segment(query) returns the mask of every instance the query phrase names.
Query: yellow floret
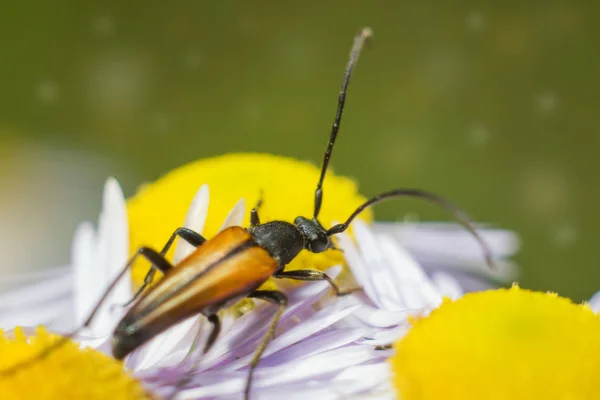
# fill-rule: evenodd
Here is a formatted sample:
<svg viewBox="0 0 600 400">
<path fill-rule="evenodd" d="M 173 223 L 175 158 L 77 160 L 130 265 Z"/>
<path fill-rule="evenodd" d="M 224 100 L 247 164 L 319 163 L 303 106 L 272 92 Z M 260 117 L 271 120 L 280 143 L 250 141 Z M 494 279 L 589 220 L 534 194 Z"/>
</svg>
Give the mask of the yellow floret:
<svg viewBox="0 0 600 400">
<path fill-rule="evenodd" d="M 155 182 L 142 187 L 136 195 L 128 200 L 127 207 L 130 231 L 130 248 L 132 253 L 142 245 L 161 249 L 173 231 L 182 225 L 187 211 L 194 196 L 202 184 L 208 184 L 210 192 L 209 212 L 203 234 L 207 239 L 215 235 L 233 206 L 243 197 L 246 201 L 246 213 L 243 225 L 248 227 L 250 209 L 254 207 L 262 193 L 263 203 L 259 213 L 262 222 L 281 220 L 292 222 L 296 216 L 312 217 L 314 202 L 314 193 L 320 170 L 313 164 L 275 155 L 250 153 L 236 153 L 200 160 L 177 168 Z M 329 170 L 324 183 L 324 200 L 319 219 L 327 229 L 334 221 L 342 222 L 366 199 L 359 193 L 356 183 L 351 179 L 335 175 Z M 320 254 L 313 254 L 304 250 L 286 269 L 314 268 L 321 270 L 344 261 L 340 251 L 331 250 Z M 133 280 L 136 285 L 140 285 L 148 269 L 147 262 L 137 262 L 133 269 Z M 371 210 L 367 210 L 360 217 L 367 222 L 372 220 Z"/>
<path fill-rule="evenodd" d="M 574 400 L 579 399 L 600 399 L 600 317 L 585 305 L 579 305 L 553 294 L 524 290 L 516 287 L 469 294 L 454 302 L 447 301 L 429 316 L 416 321 L 406 337 L 395 344 L 396 353 L 391 359 L 395 385 L 402 400 L 452 400 L 508 399 L 513 400 L 548 399 Z"/>
<path fill-rule="evenodd" d="M 9 375 L 0 377 L 0 399 L 41 400 L 71 399 L 102 400 L 125 400 L 150 399 L 151 397 L 139 382 L 126 373 L 121 362 L 92 349 L 80 349 L 76 343 L 69 341 L 39 360 Z M 36 335 L 27 338 L 21 328 L 15 328 L 14 337 L 9 337 L 0 329 L 0 370 L 8 369 L 21 361 L 28 359 L 59 340 L 61 336 L 51 335 L 44 328 L 38 327 Z"/>
</svg>

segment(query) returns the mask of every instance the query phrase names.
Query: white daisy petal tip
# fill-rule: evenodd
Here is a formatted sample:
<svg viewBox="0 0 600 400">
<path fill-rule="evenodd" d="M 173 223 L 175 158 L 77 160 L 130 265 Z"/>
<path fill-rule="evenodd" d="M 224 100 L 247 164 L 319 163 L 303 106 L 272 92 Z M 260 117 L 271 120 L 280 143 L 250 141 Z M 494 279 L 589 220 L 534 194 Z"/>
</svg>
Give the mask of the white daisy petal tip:
<svg viewBox="0 0 600 400">
<path fill-rule="evenodd" d="M 599 290 L 591 297 L 588 303 L 589 305 L 595 312 L 600 313 L 600 290 Z"/>
<path fill-rule="evenodd" d="M 210 197 L 209 185 L 203 184 L 199 189 L 193 199 L 187 213 L 183 223 L 183 226 L 196 232 L 202 234 L 208 213 Z M 181 260 L 191 253 L 195 248 L 183 240 L 178 240 L 176 246 L 174 257 L 174 261 L 176 262 Z"/>
<path fill-rule="evenodd" d="M 128 226 L 126 202 L 123 191 L 118 182 L 114 177 L 110 177 L 105 183 L 103 194 L 102 210 L 98 222 L 98 230 L 109 229 L 113 234 L 117 233 L 122 236 L 116 239 L 120 239 L 119 244 L 123 247 L 128 247 Z"/>
<path fill-rule="evenodd" d="M 464 293 L 462 288 L 456 279 L 449 274 L 444 272 L 437 272 L 432 275 L 433 281 L 439 289 L 442 295 L 450 298 L 453 300 L 460 298 Z"/>
<path fill-rule="evenodd" d="M 242 225 L 246 211 L 246 202 L 244 198 L 241 198 L 234 206 L 226 218 L 220 229 L 220 231 L 232 226 L 238 226 Z"/>
<path fill-rule="evenodd" d="M 121 187 L 117 179 L 111 176 L 105 181 L 104 190 L 104 201 L 106 201 L 113 198 L 118 199 L 122 199 L 124 202 L 124 195 Z"/>
<path fill-rule="evenodd" d="M 183 225 L 198 232 L 203 231 L 208 211 L 210 196 L 210 192 L 208 184 L 202 184 L 193 199 L 189 208 Z"/>
</svg>

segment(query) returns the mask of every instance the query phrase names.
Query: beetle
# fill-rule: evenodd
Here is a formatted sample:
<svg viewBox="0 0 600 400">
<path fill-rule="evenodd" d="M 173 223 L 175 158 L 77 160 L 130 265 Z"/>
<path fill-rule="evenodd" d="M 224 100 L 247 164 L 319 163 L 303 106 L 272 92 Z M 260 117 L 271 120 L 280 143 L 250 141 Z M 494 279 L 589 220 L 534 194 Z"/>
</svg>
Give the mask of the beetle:
<svg viewBox="0 0 600 400">
<path fill-rule="evenodd" d="M 177 228 L 160 252 L 144 246 L 136 252 L 108 287 L 82 326 L 34 356 L 0 373 L 7 375 L 44 357 L 90 324 L 108 295 L 138 257 L 146 258 L 152 264 L 142 286 L 128 304 L 132 304 L 114 330 L 111 343 L 113 356 L 120 360 L 162 332 L 187 319 L 199 314 L 204 315 L 213 326 L 203 349 L 203 355 L 211 348 L 219 334 L 221 325 L 217 312 L 247 297 L 260 299 L 279 306 L 251 361 L 244 392 L 244 399 L 249 398 L 253 374 L 287 304 L 285 293 L 275 290 L 258 290 L 270 277 L 306 281 L 327 281 L 337 296 L 347 295 L 358 288 L 343 290 L 325 273 L 315 270 L 302 270 L 286 271 L 284 267 L 304 249 L 316 254 L 335 248 L 331 237 L 347 230 L 353 220 L 366 208 L 385 199 L 401 197 L 416 197 L 432 202 L 451 212 L 479 243 L 489 266 L 493 268 L 491 251 L 470 220 L 460 209 L 442 197 L 420 189 L 396 189 L 376 195 L 361 205 L 343 222 L 326 229 L 318 220 L 323 198 L 323 184 L 339 129 L 351 75 L 363 47 L 372 34 L 371 28 L 363 28 L 356 34 L 346 67 L 334 121 L 322 163 L 314 199 L 314 212 L 312 218 L 297 216 L 292 223 L 284 221 L 261 222 L 259 216 L 260 201 L 251 211 L 250 227 L 233 226 L 222 231 L 209 240 L 185 227 Z M 197 248 L 175 266 L 164 257 L 178 236 Z M 156 284 L 150 286 L 157 270 L 164 275 Z M 185 384 L 185 379 L 177 385 L 176 390 Z"/>
</svg>

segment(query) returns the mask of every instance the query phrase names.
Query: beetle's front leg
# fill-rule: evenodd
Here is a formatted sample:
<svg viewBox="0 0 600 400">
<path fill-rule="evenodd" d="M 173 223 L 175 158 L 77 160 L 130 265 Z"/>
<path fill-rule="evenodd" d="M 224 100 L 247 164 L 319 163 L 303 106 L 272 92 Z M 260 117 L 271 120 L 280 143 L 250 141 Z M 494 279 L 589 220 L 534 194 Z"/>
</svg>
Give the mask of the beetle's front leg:
<svg viewBox="0 0 600 400">
<path fill-rule="evenodd" d="M 203 244 L 206 240 L 202 235 L 188 228 L 182 227 L 176 229 L 167 242 L 159 254 L 165 256 L 173 244 L 176 237 L 179 237 L 187 242 L 194 247 L 198 247 Z M 154 277 L 157 268 L 153 265 L 148 272 L 145 277 L 142 285 L 135 294 L 131 300 L 121 306 L 126 307 L 134 302 L 150 284 Z"/>
<path fill-rule="evenodd" d="M 316 270 L 294 270 L 290 271 L 285 271 L 279 272 L 274 275 L 275 278 L 280 278 L 296 280 L 311 281 L 326 281 L 331 287 L 334 291 L 336 296 L 344 296 L 358 291 L 362 291 L 364 289 L 361 287 L 355 287 L 342 290 L 334 281 L 333 279 L 326 274 L 320 271 Z"/>
</svg>

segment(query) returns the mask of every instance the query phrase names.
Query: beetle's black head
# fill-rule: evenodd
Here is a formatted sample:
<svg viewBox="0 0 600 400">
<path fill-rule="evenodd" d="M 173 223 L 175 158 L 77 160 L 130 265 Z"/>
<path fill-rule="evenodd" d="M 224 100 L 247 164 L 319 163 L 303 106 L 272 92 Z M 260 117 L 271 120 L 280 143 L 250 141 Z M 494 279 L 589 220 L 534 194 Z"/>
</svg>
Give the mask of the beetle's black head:
<svg viewBox="0 0 600 400">
<path fill-rule="evenodd" d="M 320 223 L 316 219 L 310 220 L 304 217 L 297 217 L 294 221 L 295 225 L 301 233 L 304 238 L 304 248 L 314 253 L 320 253 L 330 248 L 334 247 L 326 231 Z"/>
</svg>

